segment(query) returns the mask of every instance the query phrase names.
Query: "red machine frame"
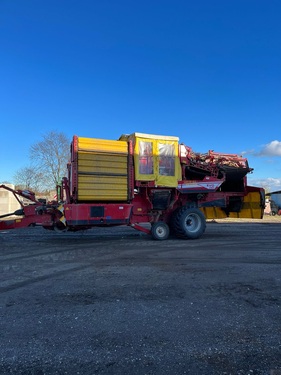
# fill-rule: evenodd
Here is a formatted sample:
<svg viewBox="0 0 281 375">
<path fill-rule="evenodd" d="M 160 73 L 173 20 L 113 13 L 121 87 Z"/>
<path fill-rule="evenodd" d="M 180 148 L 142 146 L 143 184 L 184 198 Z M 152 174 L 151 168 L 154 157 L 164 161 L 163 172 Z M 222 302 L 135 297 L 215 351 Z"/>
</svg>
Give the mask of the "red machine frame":
<svg viewBox="0 0 281 375">
<path fill-rule="evenodd" d="M 155 181 L 136 181 L 134 171 L 134 158 L 132 141 L 128 141 L 128 200 L 123 202 L 79 202 L 77 193 L 78 185 L 78 169 L 77 138 L 75 135 L 71 147 L 71 161 L 68 166 L 69 177 L 62 179 L 62 185 L 57 190 L 58 201 L 45 204 L 36 199 L 34 193 L 27 190 L 14 190 L 4 185 L 0 186 L 13 194 L 22 207 L 12 215 L 20 215 L 20 218 L 0 221 L 0 230 L 19 228 L 36 225 L 40 225 L 47 229 L 67 230 L 74 231 L 91 228 L 97 226 L 105 226 L 128 225 L 147 234 L 152 231 L 141 224 L 150 223 L 152 227 L 158 223 L 163 223 L 161 230 L 167 230 L 168 224 L 172 222 L 174 213 L 185 207 L 189 209 L 194 209 L 197 216 L 203 215 L 199 209 L 206 207 L 221 207 L 225 212 L 227 216 L 229 212 L 239 212 L 242 206 L 244 196 L 251 192 L 260 192 L 261 219 L 264 206 L 264 189 L 248 186 L 246 174 L 252 171 L 246 159 L 234 154 L 224 154 L 211 151 L 205 154 L 194 153 L 191 148 L 184 145 L 179 145 L 179 156 L 182 178 L 178 183 L 177 187 L 162 187 L 155 186 Z M 18 197 L 29 199 L 33 203 L 25 206 Z M 236 185 L 234 190 L 230 190 L 234 181 Z M 195 217 L 191 211 L 190 221 Z M 0 217 L 10 216 L 10 213 Z M 235 181 L 239 179 L 239 184 Z"/>
<path fill-rule="evenodd" d="M 12 213 L 8 213 L 0 216 L 0 219 L 6 217 L 11 217 L 18 216 L 18 218 L 11 218 L 7 220 L 0 220 L 0 230 L 6 230 L 13 229 L 22 228 L 30 226 L 42 225 L 46 222 L 50 221 L 50 212 L 47 212 L 46 205 L 43 205 L 41 201 L 37 200 L 34 193 L 29 190 L 15 190 L 3 184 L 0 187 L 12 193 L 19 204 L 21 208 Z M 25 205 L 24 204 L 20 197 L 28 200 L 33 203 Z M 54 210 L 50 205 L 49 209 Z"/>
</svg>

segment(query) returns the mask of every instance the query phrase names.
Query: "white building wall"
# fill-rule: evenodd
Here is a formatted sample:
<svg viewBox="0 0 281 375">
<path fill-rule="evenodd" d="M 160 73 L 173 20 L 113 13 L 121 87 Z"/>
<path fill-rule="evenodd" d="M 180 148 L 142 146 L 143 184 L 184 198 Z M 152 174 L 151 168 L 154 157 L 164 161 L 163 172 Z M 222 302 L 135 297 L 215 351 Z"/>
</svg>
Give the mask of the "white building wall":
<svg viewBox="0 0 281 375">
<path fill-rule="evenodd" d="M 0 188 L 0 216 L 8 213 L 12 213 L 21 207 L 20 205 L 12 193 L 6 189 Z M 14 185 L 12 184 L 6 184 L 7 187 L 14 189 Z"/>
<path fill-rule="evenodd" d="M 271 210 L 270 201 L 267 199 L 265 203 L 264 215 L 265 214 L 269 214 L 267 215 L 271 214 Z"/>
</svg>

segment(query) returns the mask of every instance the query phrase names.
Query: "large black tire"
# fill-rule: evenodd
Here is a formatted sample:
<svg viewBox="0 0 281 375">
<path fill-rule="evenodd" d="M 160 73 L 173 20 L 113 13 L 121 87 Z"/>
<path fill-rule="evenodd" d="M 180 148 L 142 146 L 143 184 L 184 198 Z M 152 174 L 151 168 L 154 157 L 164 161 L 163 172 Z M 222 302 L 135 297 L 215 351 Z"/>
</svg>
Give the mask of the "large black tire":
<svg viewBox="0 0 281 375">
<path fill-rule="evenodd" d="M 202 236 L 206 228 L 206 220 L 204 214 L 197 208 L 181 207 L 176 213 L 172 220 L 173 230 L 176 236 L 185 239 L 196 239 Z"/>
<path fill-rule="evenodd" d="M 176 235 L 176 220 L 178 213 L 179 212 L 181 208 L 178 208 L 172 213 L 169 224 L 170 228 L 170 232 L 173 236 Z"/>
<path fill-rule="evenodd" d="M 153 238 L 157 240 L 165 240 L 169 237 L 170 231 L 169 227 L 165 222 L 159 221 L 160 222 L 153 223 L 151 229 L 151 233 Z"/>
</svg>

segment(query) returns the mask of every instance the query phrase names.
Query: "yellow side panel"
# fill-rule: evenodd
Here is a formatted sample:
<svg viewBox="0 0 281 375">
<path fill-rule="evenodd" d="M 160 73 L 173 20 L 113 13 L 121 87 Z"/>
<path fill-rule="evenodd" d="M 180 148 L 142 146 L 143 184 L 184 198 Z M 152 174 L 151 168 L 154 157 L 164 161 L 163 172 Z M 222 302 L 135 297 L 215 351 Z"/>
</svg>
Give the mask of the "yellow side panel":
<svg viewBox="0 0 281 375">
<path fill-rule="evenodd" d="M 128 154 L 128 145 L 126 141 L 105 140 L 103 139 L 88 138 L 78 137 L 78 150 L 93 151 L 97 152 L 116 153 Z"/>
<path fill-rule="evenodd" d="M 78 140 L 78 201 L 123 201 L 128 199 L 128 146 L 127 142 L 123 141 L 106 140 L 90 138 L 84 138 L 80 137 Z"/>
<path fill-rule="evenodd" d="M 218 207 L 203 207 L 199 209 L 205 214 L 206 219 L 222 219 L 227 217 L 226 213 L 220 208 Z"/>
<path fill-rule="evenodd" d="M 108 173 L 113 174 L 111 173 L 118 174 L 127 174 L 127 156 L 122 154 L 118 155 L 114 155 L 114 156 L 106 154 L 100 154 L 80 152 L 78 154 L 78 171 L 86 173 L 99 173 L 103 174 Z"/>
<path fill-rule="evenodd" d="M 128 193 L 127 192 L 127 177 L 109 176 L 82 175 L 81 175 L 79 176 L 78 193 L 78 201 L 102 201 L 104 200 L 109 201 L 122 201 L 127 200 Z"/>
<path fill-rule="evenodd" d="M 207 219 L 221 219 L 229 217 L 230 218 L 244 218 L 261 219 L 263 215 L 263 210 L 261 206 L 261 197 L 259 192 L 249 192 L 244 198 L 243 206 L 240 212 L 230 212 L 228 216 L 226 214 L 221 208 L 217 207 L 205 207 L 199 208 L 204 214 Z"/>
<path fill-rule="evenodd" d="M 242 209 L 239 213 L 230 213 L 229 216 L 231 218 L 246 218 L 261 219 L 263 216 L 263 209 L 261 206 L 261 197 L 259 192 L 249 192 L 244 198 Z"/>
</svg>

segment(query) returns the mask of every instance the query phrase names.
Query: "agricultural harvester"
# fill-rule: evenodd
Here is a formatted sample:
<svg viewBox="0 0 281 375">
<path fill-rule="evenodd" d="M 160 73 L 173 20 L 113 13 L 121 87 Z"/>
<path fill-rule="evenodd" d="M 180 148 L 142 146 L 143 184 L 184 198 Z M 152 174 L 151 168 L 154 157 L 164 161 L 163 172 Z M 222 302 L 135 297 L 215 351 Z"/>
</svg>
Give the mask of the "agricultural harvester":
<svg viewBox="0 0 281 375">
<path fill-rule="evenodd" d="M 247 185 L 247 174 L 251 172 L 247 159 L 235 154 L 227 154 L 210 151 L 204 154 L 195 152 L 189 147 L 179 143 L 178 137 L 162 136 L 138 133 L 128 135 L 123 135 L 117 140 L 107 140 L 74 136 L 71 145 L 70 161 L 68 165 L 68 177 L 64 177 L 58 189 L 58 200 L 44 205 L 33 198 L 33 205 L 22 208 L 23 218 L 14 220 L 0 222 L 0 229 L 5 229 L 40 224 L 46 229 L 62 231 L 77 231 L 99 226 L 108 226 L 127 225 L 151 235 L 154 239 L 161 240 L 167 239 L 170 233 L 183 239 L 197 239 L 204 233 L 207 219 L 230 218 L 247 218 L 262 219 L 265 202 L 264 189 Z"/>
</svg>

